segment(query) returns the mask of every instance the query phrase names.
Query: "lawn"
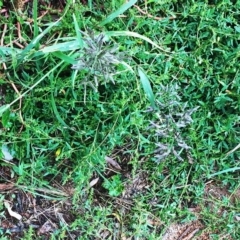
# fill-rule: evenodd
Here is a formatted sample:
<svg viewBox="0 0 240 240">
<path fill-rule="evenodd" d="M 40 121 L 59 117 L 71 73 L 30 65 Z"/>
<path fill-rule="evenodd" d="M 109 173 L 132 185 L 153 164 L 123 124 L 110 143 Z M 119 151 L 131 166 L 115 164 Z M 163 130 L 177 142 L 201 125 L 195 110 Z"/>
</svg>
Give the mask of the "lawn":
<svg viewBox="0 0 240 240">
<path fill-rule="evenodd" d="M 0 233 L 1 239 L 106 239 L 141 240 L 240 239 L 240 96 L 240 75 L 239 71 L 240 49 L 240 2 L 227 0 L 217 1 L 138 0 L 122 1 L 81 1 L 63 0 L 59 1 L 35 0 L 25 2 L 0 0 Z"/>
</svg>

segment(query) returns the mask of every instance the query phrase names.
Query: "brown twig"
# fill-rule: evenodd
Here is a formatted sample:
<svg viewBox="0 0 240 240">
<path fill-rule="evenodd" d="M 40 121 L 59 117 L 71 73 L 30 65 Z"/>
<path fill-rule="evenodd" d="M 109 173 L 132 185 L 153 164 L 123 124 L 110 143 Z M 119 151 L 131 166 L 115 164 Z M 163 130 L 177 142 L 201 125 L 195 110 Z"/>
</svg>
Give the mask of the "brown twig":
<svg viewBox="0 0 240 240">
<path fill-rule="evenodd" d="M 238 145 L 226 154 L 226 156 L 228 156 L 232 153 L 236 151 L 240 148 L 240 142 Z"/>
<path fill-rule="evenodd" d="M 4 44 L 4 37 L 7 30 L 7 24 L 4 24 L 3 30 L 0 43 L 0 46 L 3 46 Z"/>
<path fill-rule="evenodd" d="M 18 42 L 17 43 L 18 39 L 14 41 L 13 42 L 13 43 L 22 49 L 25 47 L 22 45 Z"/>
<path fill-rule="evenodd" d="M 49 9 L 51 9 L 50 3 L 47 7 L 47 10 L 42 14 L 40 14 L 42 15 L 38 17 L 37 20 L 39 20 L 45 16 L 49 11 Z"/>
<path fill-rule="evenodd" d="M 22 35 L 21 34 L 21 27 L 19 22 L 17 22 L 17 28 L 18 36 L 20 40 L 23 39 Z M 24 39 L 24 40 L 25 40 L 26 39 Z"/>
</svg>

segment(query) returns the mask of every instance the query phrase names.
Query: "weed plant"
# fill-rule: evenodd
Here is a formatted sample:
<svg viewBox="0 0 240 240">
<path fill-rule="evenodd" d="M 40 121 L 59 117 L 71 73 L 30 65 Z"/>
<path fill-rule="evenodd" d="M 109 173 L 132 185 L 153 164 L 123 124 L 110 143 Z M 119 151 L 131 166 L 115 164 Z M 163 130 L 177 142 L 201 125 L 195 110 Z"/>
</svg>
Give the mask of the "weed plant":
<svg viewBox="0 0 240 240">
<path fill-rule="evenodd" d="M 191 117 L 192 113 L 196 111 L 197 107 L 191 109 L 187 109 L 187 103 L 182 103 L 179 94 L 178 95 L 179 87 L 176 85 L 167 85 L 166 87 L 160 84 L 160 91 L 156 95 L 161 99 L 157 101 L 157 105 L 159 109 L 156 113 L 158 120 L 156 121 L 151 121 L 151 127 L 155 128 L 156 136 L 158 136 L 159 140 L 156 144 L 157 148 L 155 151 L 156 155 L 155 156 L 157 162 L 164 160 L 171 154 L 175 156 L 178 160 L 185 161 L 180 155 L 185 150 L 190 159 L 190 155 L 189 151 L 191 148 L 185 141 L 183 137 L 182 129 L 186 128 L 190 124 L 193 122 Z"/>
</svg>

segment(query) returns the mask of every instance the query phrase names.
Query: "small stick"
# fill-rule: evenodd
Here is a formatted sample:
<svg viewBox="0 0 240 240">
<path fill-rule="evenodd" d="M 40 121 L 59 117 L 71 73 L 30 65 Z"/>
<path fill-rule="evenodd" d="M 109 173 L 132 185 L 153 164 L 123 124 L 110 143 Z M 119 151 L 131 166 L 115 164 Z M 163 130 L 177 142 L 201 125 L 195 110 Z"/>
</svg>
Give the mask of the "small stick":
<svg viewBox="0 0 240 240">
<path fill-rule="evenodd" d="M 19 39 L 23 39 L 22 35 L 21 34 L 21 27 L 19 22 L 17 22 L 17 30 Z"/>
<path fill-rule="evenodd" d="M 7 24 L 4 24 L 3 30 L 1 38 L 0 46 L 3 46 L 4 42 L 4 38 L 7 28 Z"/>
<path fill-rule="evenodd" d="M 17 42 L 17 40 L 13 41 L 13 43 L 22 49 L 24 48 L 24 46 Z"/>
</svg>

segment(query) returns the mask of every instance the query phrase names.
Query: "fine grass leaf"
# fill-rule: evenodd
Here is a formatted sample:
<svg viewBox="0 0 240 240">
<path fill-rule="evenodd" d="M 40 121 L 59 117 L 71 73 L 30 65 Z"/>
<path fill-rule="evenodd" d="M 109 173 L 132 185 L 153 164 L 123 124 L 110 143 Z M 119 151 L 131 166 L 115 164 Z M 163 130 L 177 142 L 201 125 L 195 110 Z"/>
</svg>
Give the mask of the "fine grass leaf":
<svg viewBox="0 0 240 240">
<path fill-rule="evenodd" d="M 131 7 L 138 1 L 136 0 L 132 0 L 128 1 L 124 4 L 117 10 L 109 15 L 105 20 L 100 23 L 100 26 L 104 26 L 106 24 L 110 22 L 115 18 L 119 16 L 119 15 L 123 13 Z"/>
<path fill-rule="evenodd" d="M 153 109 L 156 109 L 155 100 L 154 94 L 153 93 L 152 88 L 149 81 L 147 76 L 143 70 L 139 66 L 138 71 L 140 78 L 140 80 L 142 84 L 144 91 L 146 94 L 150 102 Z"/>
<path fill-rule="evenodd" d="M 3 113 L 9 109 L 10 105 L 11 104 L 5 104 L 7 105 L 2 105 L 0 108 L 0 117 L 2 117 Z"/>
</svg>

